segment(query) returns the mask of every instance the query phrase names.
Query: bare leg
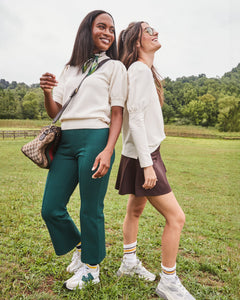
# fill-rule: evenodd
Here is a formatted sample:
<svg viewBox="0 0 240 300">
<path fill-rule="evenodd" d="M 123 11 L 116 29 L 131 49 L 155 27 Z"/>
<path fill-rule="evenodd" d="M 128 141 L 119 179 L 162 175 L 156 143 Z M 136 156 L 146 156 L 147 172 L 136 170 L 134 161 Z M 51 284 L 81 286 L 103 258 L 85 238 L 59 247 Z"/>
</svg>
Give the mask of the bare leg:
<svg viewBox="0 0 240 300">
<path fill-rule="evenodd" d="M 170 268 L 174 266 L 176 262 L 176 260 L 179 244 L 181 231 L 184 225 L 185 220 L 185 216 L 172 191 L 169 193 L 164 195 L 148 197 L 148 199 L 153 206 L 164 216 L 166 220 L 166 224 L 163 232 L 162 241 L 162 264 L 166 267 Z"/>
<path fill-rule="evenodd" d="M 129 251 L 136 249 L 134 245 L 137 240 L 138 229 L 139 219 L 143 211 L 147 201 L 147 197 L 136 197 L 132 193 L 129 197 L 127 208 L 127 212 L 124 221 L 123 226 L 124 248 L 126 245 L 128 252 L 124 253 L 123 259 L 120 267 L 116 274 L 121 277 L 123 274 L 133 276 L 135 273 L 139 277 L 149 281 L 155 281 L 156 276 L 147 270 L 142 265 L 141 261 L 136 257 L 136 252 L 129 253 Z M 131 246 L 128 244 L 132 244 Z M 124 251 L 125 252 L 125 248 Z"/>
<path fill-rule="evenodd" d="M 147 201 L 147 197 L 135 197 L 135 195 L 130 194 L 129 197 L 127 208 L 127 210 L 123 225 L 123 231 L 124 245 L 134 243 L 137 239 L 138 230 L 139 218 L 141 215 L 143 211 Z"/>
<path fill-rule="evenodd" d="M 154 207 L 164 216 L 166 220 L 166 224 L 164 230 L 162 238 L 162 265 L 166 268 L 171 268 L 175 267 L 176 259 L 178 250 L 181 231 L 183 227 L 185 220 L 185 216 L 174 195 L 171 191 L 170 193 L 161 196 L 153 197 L 149 197 L 149 200 Z M 196 300 L 187 290 L 182 284 L 178 277 L 174 275 L 170 276 L 162 273 L 161 278 L 155 292 L 162 298 L 165 299 L 175 299 Z"/>
</svg>

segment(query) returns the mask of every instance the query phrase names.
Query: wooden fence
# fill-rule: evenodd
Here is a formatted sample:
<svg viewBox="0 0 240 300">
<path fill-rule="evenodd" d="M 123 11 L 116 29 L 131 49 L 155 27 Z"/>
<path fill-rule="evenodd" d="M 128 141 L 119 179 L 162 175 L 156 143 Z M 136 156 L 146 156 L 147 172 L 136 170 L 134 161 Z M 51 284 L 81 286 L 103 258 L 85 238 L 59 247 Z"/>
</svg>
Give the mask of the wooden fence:
<svg viewBox="0 0 240 300">
<path fill-rule="evenodd" d="M 184 137 L 206 138 L 208 138 L 215 139 L 213 138 L 220 139 L 238 140 L 240 139 L 239 135 L 238 137 L 217 136 L 219 135 L 209 134 L 196 133 L 186 132 L 180 132 L 168 130 L 166 130 L 166 134 L 167 136 Z M 22 138 L 35 137 L 39 134 L 40 130 L 41 129 L 37 130 L 0 130 L 0 138 L 4 139 L 11 138 L 11 139 Z"/>
<path fill-rule="evenodd" d="M 0 130 L 0 138 L 4 139 L 8 138 L 12 138 L 14 139 L 19 138 L 23 138 L 34 137 L 38 135 L 40 131 L 41 130 Z"/>
</svg>

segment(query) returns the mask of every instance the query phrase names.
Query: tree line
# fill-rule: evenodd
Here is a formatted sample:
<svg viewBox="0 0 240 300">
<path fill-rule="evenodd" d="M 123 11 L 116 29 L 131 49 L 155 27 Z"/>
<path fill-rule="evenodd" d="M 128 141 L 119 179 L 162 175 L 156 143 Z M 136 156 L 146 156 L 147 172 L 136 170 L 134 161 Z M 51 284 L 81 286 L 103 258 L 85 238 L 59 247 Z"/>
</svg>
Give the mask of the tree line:
<svg viewBox="0 0 240 300">
<path fill-rule="evenodd" d="M 205 74 L 201 74 L 197 76 L 182 77 L 172 81 L 169 77 L 163 79 L 165 100 L 163 107 L 163 113 L 165 124 L 172 123 L 183 125 L 190 124 L 202 126 L 215 126 L 221 131 L 240 131 L 240 63 L 238 66 L 225 74 L 220 78 L 207 78 Z M 15 81 L 9 82 L 1 78 L 0 83 L 0 119 L 48 119 L 44 106 L 44 96 L 39 84 L 34 84 L 29 86 L 24 83 L 18 83 Z"/>
</svg>

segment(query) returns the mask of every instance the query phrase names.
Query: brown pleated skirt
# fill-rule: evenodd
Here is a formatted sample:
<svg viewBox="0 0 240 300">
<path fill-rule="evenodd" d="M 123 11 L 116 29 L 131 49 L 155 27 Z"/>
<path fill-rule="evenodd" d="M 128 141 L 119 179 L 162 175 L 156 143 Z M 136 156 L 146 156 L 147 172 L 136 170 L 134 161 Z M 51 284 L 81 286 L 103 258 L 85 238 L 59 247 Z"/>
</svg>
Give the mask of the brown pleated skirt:
<svg viewBox="0 0 240 300">
<path fill-rule="evenodd" d="M 155 171 L 158 180 L 155 187 L 147 190 L 142 187 L 144 183 L 144 170 L 140 166 L 139 160 L 127 157 L 122 154 L 115 187 L 118 190 L 120 195 L 133 194 L 138 197 L 145 196 L 154 196 L 163 195 L 171 192 L 171 188 L 168 182 L 166 175 L 166 169 L 164 164 L 161 158 L 160 151 L 160 145 L 151 155 L 153 162 L 153 167 Z"/>
</svg>

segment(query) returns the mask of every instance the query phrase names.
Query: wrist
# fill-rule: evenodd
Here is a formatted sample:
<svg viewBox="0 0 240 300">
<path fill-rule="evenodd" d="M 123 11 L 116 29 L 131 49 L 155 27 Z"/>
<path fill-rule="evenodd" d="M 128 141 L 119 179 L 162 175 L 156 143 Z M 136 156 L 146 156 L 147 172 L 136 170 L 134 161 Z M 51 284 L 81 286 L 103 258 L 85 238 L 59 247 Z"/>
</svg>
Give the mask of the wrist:
<svg viewBox="0 0 240 300">
<path fill-rule="evenodd" d="M 149 169 L 153 167 L 152 165 L 148 166 L 147 166 L 142 169 L 146 170 Z"/>
<path fill-rule="evenodd" d="M 111 156 L 113 154 L 114 148 L 110 147 L 105 146 L 107 147 L 103 150 L 109 153 Z"/>
<path fill-rule="evenodd" d="M 45 97 L 48 97 L 52 95 L 52 91 L 50 90 L 45 91 L 47 90 L 42 91 L 44 92 Z"/>
</svg>

